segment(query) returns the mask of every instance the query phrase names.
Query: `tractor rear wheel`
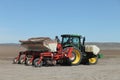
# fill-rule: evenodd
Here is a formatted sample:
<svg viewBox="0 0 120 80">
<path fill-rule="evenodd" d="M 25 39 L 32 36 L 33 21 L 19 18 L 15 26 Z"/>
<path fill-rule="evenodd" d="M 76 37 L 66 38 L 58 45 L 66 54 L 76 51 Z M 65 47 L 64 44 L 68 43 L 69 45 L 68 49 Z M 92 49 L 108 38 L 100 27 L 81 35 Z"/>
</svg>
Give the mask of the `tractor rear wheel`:
<svg viewBox="0 0 120 80">
<path fill-rule="evenodd" d="M 94 57 L 88 59 L 88 64 L 91 65 L 95 65 L 98 61 L 98 56 L 94 56 Z"/>
<path fill-rule="evenodd" d="M 78 50 L 80 49 L 74 48 L 73 49 L 72 53 L 72 57 L 70 57 L 67 61 L 68 64 L 73 65 L 77 65 L 81 63 L 82 57 L 82 53 Z"/>
</svg>

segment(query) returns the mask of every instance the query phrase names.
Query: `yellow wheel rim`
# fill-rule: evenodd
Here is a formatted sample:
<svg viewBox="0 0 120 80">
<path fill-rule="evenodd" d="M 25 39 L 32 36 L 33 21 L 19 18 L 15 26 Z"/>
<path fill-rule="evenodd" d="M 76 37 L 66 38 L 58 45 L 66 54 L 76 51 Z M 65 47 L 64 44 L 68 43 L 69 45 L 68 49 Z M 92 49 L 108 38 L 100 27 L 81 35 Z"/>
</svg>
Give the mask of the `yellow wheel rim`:
<svg viewBox="0 0 120 80">
<path fill-rule="evenodd" d="M 75 54 L 75 58 L 72 62 L 72 64 L 76 64 L 79 63 L 79 62 L 81 58 L 80 52 L 78 50 L 74 49 L 73 51 L 74 53 L 72 54 Z"/>
<path fill-rule="evenodd" d="M 90 57 L 89 62 L 94 64 L 95 62 L 96 64 L 97 59 L 95 58 L 91 58 Z"/>
</svg>

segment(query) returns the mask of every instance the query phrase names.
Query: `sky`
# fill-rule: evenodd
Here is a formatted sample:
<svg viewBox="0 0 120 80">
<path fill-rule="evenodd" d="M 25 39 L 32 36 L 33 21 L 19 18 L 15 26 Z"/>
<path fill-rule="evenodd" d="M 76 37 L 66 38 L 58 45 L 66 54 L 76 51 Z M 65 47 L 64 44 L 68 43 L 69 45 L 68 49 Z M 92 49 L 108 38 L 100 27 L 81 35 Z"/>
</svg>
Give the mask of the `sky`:
<svg viewBox="0 0 120 80">
<path fill-rule="evenodd" d="M 32 37 L 49 37 L 53 38 L 57 35 L 60 37 L 61 34 L 79 34 L 85 36 L 87 42 L 120 42 L 120 0 L 0 0 L 0 43 L 19 43 L 19 40 L 25 40 Z"/>
</svg>

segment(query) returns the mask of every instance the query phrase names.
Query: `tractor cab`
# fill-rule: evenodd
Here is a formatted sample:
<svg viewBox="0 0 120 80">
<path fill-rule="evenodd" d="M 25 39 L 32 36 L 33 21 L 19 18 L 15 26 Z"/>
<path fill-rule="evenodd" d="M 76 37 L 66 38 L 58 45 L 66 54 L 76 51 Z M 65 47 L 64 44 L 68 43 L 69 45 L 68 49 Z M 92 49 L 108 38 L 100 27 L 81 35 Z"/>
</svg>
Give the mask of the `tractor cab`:
<svg viewBox="0 0 120 80">
<path fill-rule="evenodd" d="M 63 34 L 65 35 L 61 35 L 62 39 L 62 43 L 61 41 L 63 48 L 68 47 L 72 47 L 70 46 L 78 48 L 79 50 L 84 51 L 85 41 L 85 37 L 83 37 L 80 35 L 75 35 L 67 34 Z"/>
</svg>

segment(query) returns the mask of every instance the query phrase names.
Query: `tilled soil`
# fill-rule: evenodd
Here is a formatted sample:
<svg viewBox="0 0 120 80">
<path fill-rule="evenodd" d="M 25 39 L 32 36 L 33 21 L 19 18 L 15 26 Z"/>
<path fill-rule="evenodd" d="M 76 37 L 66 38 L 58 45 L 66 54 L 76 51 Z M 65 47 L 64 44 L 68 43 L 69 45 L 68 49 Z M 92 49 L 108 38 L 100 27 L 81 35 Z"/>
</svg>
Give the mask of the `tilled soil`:
<svg viewBox="0 0 120 80">
<path fill-rule="evenodd" d="M 93 65 L 86 65 L 70 66 L 60 66 L 46 67 L 36 68 L 31 66 L 27 66 L 19 64 L 12 64 L 12 61 L 4 60 L 0 60 L 0 80 L 120 80 L 120 58 L 111 58 L 107 59 L 100 59 L 98 63 L 99 64 Z"/>
</svg>

